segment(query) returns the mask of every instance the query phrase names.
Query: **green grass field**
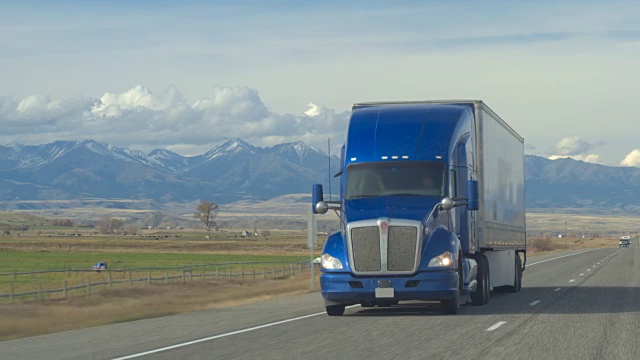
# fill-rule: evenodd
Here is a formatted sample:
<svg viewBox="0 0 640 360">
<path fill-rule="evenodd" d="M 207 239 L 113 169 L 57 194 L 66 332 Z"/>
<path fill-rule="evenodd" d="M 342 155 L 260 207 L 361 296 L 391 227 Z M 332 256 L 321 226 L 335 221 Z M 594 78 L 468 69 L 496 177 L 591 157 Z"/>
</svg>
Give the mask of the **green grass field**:
<svg viewBox="0 0 640 360">
<path fill-rule="evenodd" d="M 183 266 L 201 264 L 214 264 L 244 262 L 289 262 L 308 261 L 310 257 L 290 255 L 240 255 L 218 254 L 187 254 L 165 253 L 125 253 L 119 252 L 115 253 L 107 252 L 94 253 L 84 252 L 0 252 L 0 274 L 19 272 L 28 272 L 50 270 L 89 270 L 94 263 L 101 262 L 108 262 L 110 270 L 122 270 L 136 268 Z"/>
</svg>

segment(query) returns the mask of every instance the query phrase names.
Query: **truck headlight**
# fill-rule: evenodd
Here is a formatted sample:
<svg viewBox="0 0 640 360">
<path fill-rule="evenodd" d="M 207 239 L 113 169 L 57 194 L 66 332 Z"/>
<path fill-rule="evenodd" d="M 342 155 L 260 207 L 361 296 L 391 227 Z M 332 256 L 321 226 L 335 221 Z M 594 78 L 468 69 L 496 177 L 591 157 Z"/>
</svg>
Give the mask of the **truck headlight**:
<svg viewBox="0 0 640 360">
<path fill-rule="evenodd" d="M 434 257 L 429 261 L 428 266 L 429 267 L 451 267 L 453 264 L 453 255 L 450 251 L 445 251 L 445 252 L 439 255 Z"/>
<path fill-rule="evenodd" d="M 326 253 L 321 256 L 321 265 L 323 269 L 343 269 L 343 266 L 341 262 L 338 258 L 333 257 Z"/>
</svg>

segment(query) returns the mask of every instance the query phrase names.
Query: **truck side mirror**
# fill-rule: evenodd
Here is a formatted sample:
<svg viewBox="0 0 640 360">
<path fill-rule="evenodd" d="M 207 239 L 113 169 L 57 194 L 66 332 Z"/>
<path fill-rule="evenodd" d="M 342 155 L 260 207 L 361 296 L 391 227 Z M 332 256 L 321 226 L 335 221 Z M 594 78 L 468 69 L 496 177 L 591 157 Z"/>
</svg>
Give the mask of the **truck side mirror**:
<svg viewBox="0 0 640 360">
<path fill-rule="evenodd" d="M 328 210 L 328 205 L 324 202 L 323 189 L 322 184 L 313 184 L 312 189 L 312 212 L 315 214 L 325 214 Z"/>
<path fill-rule="evenodd" d="M 468 210 L 478 210 L 479 208 L 478 184 L 478 180 L 468 180 L 467 185 L 468 207 L 467 205 Z"/>
</svg>

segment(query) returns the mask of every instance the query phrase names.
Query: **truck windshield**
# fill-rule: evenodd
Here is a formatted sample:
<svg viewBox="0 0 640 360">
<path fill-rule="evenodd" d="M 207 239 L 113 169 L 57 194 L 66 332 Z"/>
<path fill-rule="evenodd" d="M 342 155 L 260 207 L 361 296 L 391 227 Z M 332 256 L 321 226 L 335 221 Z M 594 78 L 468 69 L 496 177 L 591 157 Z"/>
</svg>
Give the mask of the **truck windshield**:
<svg viewBox="0 0 640 360">
<path fill-rule="evenodd" d="M 421 162 L 404 161 L 400 162 L 361 163 L 348 165 L 346 172 L 346 184 L 345 199 L 350 199 L 370 197 L 399 195 L 410 196 L 432 196 L 443 197 L 445 192 L 445 164 L 440 162 Z"/>
</svg>

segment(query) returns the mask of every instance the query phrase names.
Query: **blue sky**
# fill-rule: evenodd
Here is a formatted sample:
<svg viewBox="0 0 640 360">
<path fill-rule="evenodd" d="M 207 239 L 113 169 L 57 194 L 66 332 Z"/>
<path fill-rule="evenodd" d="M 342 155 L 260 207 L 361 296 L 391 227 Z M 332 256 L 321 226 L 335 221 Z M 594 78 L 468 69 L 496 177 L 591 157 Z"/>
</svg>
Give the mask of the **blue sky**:
<svg viewBox="0 0 640 360">
<path fill-rule="evenodd" d="M 240 137 L 261 147 L 298 139 L 321 147 L 329 136 L 336 145 L 344 139 L 349 107 L 359 101 L 442 99 L 483 99 L 525 138 L 528 153 L 549 157 L 568 156 L 609 165 L 640 165 L 640 148 L 634 118 L 636 86 L 640 79 L 637 63 L 640 53 L 640 5 L 630 1 L 501 2 L 455 1 L 352 2 L 250 1 L 96 1 L 20 2 L 0 4 L 0 145 L 15 143 L 37 144 L 58 140 L 93 139 L 142 150 L 165 148 L 188 155 L 200 153 L 221 136 Z"/>
</svg>

